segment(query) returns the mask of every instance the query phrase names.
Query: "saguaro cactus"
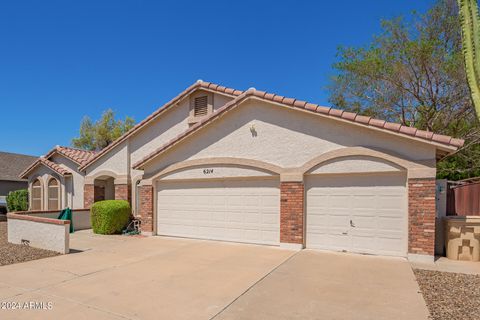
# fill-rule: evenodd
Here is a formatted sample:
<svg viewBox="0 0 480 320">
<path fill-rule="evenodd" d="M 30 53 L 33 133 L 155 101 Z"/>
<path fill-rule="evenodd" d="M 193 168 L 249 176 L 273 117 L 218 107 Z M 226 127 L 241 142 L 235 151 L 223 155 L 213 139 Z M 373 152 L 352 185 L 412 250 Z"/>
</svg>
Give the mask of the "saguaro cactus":
<svg viewBox="0 0 480 320">
<path fill-rule="evenodd" d="M 465 63 L 467 79 L 470 89 L 472 100 L 478 117 L 480 120 L 480 19 L 478 11 L 478 5 L 477 0 L 457 0 L 459 8 L 459 13 L 461 21 L 462 31 L 462 38 L 463 52 Z"/>
</svg>

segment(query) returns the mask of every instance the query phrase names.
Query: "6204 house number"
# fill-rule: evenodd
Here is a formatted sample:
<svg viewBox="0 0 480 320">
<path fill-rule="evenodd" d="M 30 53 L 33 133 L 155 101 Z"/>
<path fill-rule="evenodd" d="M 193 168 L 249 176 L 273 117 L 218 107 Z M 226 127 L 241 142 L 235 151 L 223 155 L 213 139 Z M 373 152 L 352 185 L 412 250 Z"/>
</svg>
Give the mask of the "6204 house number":
<svg viewBox="0 0 480 320">
<path fill-rule="evenodd" d="M 203 174 L 207 175 L 209 174 L 213 174 L 214 170 L 215 169 L 203 169 Z"/>
</svg>

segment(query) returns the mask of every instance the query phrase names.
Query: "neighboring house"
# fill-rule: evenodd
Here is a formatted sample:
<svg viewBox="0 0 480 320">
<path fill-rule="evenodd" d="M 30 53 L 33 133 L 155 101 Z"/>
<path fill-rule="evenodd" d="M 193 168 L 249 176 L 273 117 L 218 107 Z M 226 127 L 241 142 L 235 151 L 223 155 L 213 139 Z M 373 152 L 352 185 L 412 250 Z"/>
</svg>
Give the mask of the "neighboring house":
<svg viewBox="0 0 480 320">
<path fill-rule="evenodd" d="M 0 212 L 6 212 L 6 197 L 10 191 L 13 191 L 21 189 L 25 189 L 28 187 L 28 183 L 26 179 L 19 178 L 19 174 L 27 167 L 36 160 L 36 157 L 27 155 L 3 152 L 0 152 Z"/>
<path fill-rule="evenodd" d="M 131 201 L 134 213 L 142 222 L 142 232 L 150 234 L 222 240 L 300 248 L 310 248 L 433 259 L 435 235 L 435 187 L 436 159 L 454 151 L 464 144 L 461 140 L 322 106 L 253 89 L 240 91 L 206 82 L 198 81 L 137 125 L 109 146 L 79 166 L 78 173 L 84 175 L 84 192 L 72 195 L 77 206 L 81 195 L 86 209 L 97 199 L 125 199 Z"/>
<path fill-rule="evenodd" d="M 57 146 L 46 155 L 38 158 L 20 174 L 20 178 L 28 178 L 29 192 L 29 202 L 30 210 L 58 210 L 67 207 L 75 209 L 79 209 L 83 208 L 84 189 L 84 173 L 78 170 L 79 166 L 83 165 L 94 156 L 94 152 L 67 147 Z"/>
</svg>

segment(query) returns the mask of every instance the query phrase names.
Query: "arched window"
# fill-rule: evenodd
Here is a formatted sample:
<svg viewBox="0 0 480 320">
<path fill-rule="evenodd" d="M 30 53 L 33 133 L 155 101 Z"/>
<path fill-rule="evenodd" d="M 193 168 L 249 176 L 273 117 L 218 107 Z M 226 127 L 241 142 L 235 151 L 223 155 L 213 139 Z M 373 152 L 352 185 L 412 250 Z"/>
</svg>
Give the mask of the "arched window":
<svg viewBox="0 0 480 320">
<path fill-rule="evenodd" d="M 59 201 L 60 197 L 59 196 L 59 181 L 54 178 L 53 178 L 49 180 L 48 185 L 48 210 L 58 210 L 60 206 Z"/>
<path fill-rule="evenodd" d="M 31 209 L 34 210 L 41 210 L 42 208 L 42 186 L 40 180 L 36 179 L 32 184 Z"/>
</svg>

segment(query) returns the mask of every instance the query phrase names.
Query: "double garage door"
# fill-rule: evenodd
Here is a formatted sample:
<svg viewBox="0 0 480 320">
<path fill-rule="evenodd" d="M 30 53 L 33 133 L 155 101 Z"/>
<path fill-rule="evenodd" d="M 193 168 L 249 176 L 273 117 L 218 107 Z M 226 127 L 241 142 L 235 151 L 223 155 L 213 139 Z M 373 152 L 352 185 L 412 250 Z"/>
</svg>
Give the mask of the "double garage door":
<svg viewBox="0 0 480 320">
<path fill-rule="evenodd" d="M 359 175 L 349 174 L 347 175 L 334 175 L 308 176 L 305 182 L 306 236 L 306 247 L 320 249 L 377 254 L 405 256 L 407 241 L 407 222 L 405 176 L 401 174 L 369 174 Z M 280 200 L 279 181 L 267 179 L 172 182 L 158 182 L 157 187 L 157 234 L 162 235 L 220 240 L 263 244 L 278 245 L 280 237 Z"/>
<path fill-rule="evenodd" d="M 157 224 L 157 234 L 162 235 L 231 241 L 275 245 L 279 245 L 279 216 L 280 196 L 278 180 L 260 179 L 249 179 L 251 180 L 168 182 L 158 183 L 157 210 L 158 215 Z"/>
</svg>

